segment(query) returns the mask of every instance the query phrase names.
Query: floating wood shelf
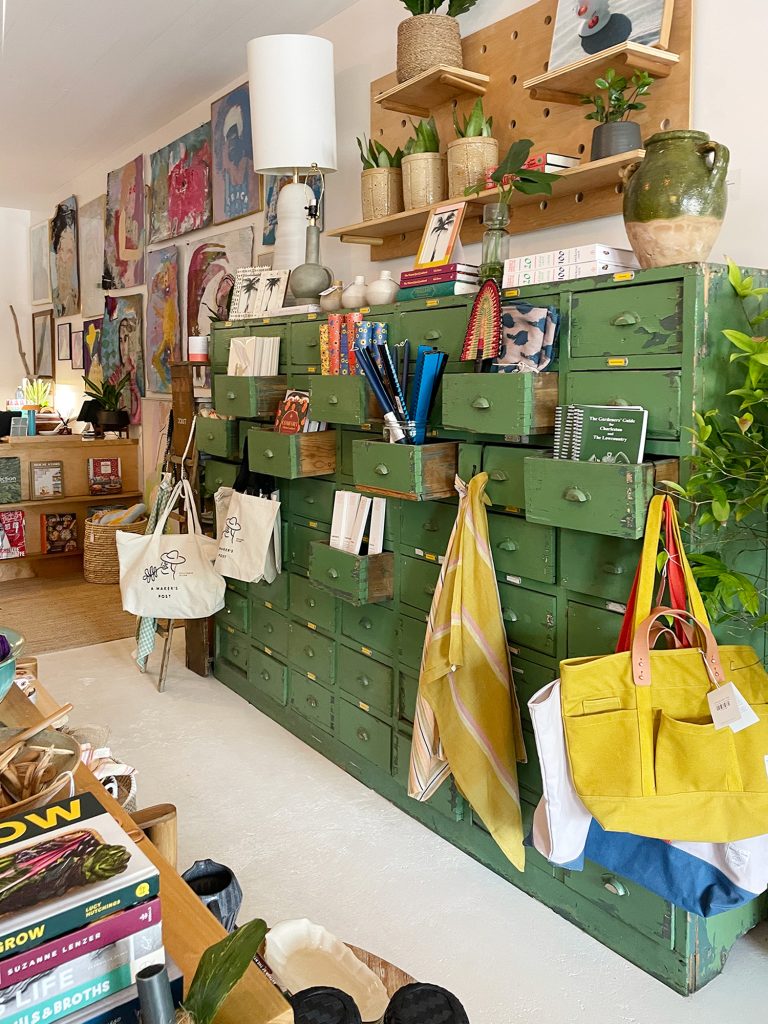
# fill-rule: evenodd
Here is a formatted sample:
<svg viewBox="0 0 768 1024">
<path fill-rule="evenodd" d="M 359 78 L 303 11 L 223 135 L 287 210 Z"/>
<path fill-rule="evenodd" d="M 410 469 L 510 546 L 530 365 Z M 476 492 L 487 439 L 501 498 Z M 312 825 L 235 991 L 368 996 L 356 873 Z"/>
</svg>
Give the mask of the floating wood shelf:
<svg viewBox="0 0 768 1024">
<path fill-rule="evenodd" d="M 529 219 L 517 216 L 517 211 L 534 207 L 541 207 L 542 201 L 548 205 L 556 200 L 571 197 L 576 201 L 585 201 L 586 194 L 606 189 L 612 192 L 620 185 L 620 173 L 623 168 L 644 156 L 644 150 L 635 150 L 593 162 L 588 162 L 562 172 L 560 178 L 554 182 L 552 196 L 537 195 L 531 196 L 516 192 L 511 207 L 512 214 L 509 229 L 512 234 L 533 230 Z M 388 239 L 395 239 L 406 244 L 409 233 L 422 231 L 433 207 L 422 207 L 379 219 L 366 221 L 327 233 L 343 242 L 371 245 L 378 248 L 384 246 Z M 473 208 L 480 212 L 481 206 L 498 201 L 498 191 L 487 190 L 468 200 L 470 204 L 462 229 L 476 227 L 482 235 L 481 216 L 473 216 Z M 546 217 L 542 216 L 539 228 L 550 227 Z M 417 251 L 414 245 L 409 252 Z M 374 250 L 373 259 L 377 258 Z M 470 237 L 470 241 L 478 240 Z"/>
<path fill-rule="evenodd" d="M 142 498 L 142 491 L 125 491 L 123 492 L 98 495 L 93 494 L 83 495 L 55 495 L 50 497 L 34 499 L 26 499 L 4 505 L 2 507 L 31 509 L 36 507 L 53 505 L 62 507 L 68 503 L 81 504 L 101 505 L 107 502 L 117 501 L 134 500 Z"/>
<path fill-rule="evenodd" d="M 490 79 L 488 75 L 446 65 L 439 65 L 426 72 L 375 95 L 374 100 L 382 109 L 399 112 L 422 118 L 429 117 L 434 109 L 454 99 L 470 96 L 484 96 Z"/>
<path fill-rule="evenodd" d="M 547 102 L 558 102 L 570 104 L 579 104 L 581 95 L 590 94 L 595 90 L 595 80 L 608 68 L 613 68 L 620 74 L 630 76 L 634 70 L 645 70 L 656 78 L 665 78 L 680 63 L 680 56 L 675 53 L 627 41 L 558 69 L 524 80 L 524 88 L 529 91 L 531 99 Z"/>
</svg>

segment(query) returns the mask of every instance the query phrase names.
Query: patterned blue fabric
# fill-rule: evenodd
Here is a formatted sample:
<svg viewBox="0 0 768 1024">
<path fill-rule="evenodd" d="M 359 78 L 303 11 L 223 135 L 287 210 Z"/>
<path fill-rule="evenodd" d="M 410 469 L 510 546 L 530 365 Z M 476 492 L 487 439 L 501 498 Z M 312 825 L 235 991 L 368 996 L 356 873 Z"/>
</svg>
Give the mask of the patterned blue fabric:
<svg viewBox="0 0 768 1024">
<path fill-rule="evenodd" d="M 555 357 L 560 318 L 559 313 L 555 307 L 536 307 L 524 301 L 520 301 L 503 306 L 502 313 L 502 334 L 500 355 L 492 367 L 492 372 L 539 372 L 546 369 Z"/>
</svg>

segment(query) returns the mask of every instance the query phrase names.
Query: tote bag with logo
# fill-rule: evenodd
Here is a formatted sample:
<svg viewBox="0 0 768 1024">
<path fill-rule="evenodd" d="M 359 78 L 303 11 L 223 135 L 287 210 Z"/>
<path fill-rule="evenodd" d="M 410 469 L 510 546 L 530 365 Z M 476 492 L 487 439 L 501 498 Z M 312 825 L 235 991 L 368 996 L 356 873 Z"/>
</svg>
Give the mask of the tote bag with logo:
<svg viewBox="0 0 768 1024">
<path fill-rule="evenodd" d="M 134 615 L 153 618 L 192 619 L 209 617 L 224 606 L 225 581 L 214 569 L 212 564 L 216 556 L 217 541 L 203 535 L 197 514 L 194 496 L 188 480 L 182 479 L 175 487 L 153 533 L 141 536 L 117 530 L 116 537 L 120 571 L 120 584 L 123 608 Z M 165 523 L 182 494 L 186 503 L 188 534 L 163 534 Z"/>
</svg>

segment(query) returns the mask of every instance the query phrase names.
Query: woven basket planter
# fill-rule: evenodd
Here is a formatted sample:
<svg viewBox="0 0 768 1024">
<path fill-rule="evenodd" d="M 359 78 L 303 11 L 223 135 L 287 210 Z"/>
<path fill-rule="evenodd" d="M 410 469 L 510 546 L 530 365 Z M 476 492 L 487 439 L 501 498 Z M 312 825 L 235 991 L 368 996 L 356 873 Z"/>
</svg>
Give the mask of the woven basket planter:
<svg viewBox="0 0 768 1024">
<path fill-rule="evenodd" d="M 362 216 L 364 221 L 385 217 L 403 211 L 402 173 L 401 168 L 374 168 L 363 170 L 361 176 L 361 186 Z"/>
<path fill-rule="evenodd" d="M 114 524 L 100 525 L 87 518 L 85 525 L 84 542 L 84 577 L 86 582 L 98 584 L 119 584 L 119 566 L 115 535 L 118 530 L 136 534 L 145 534 L 147 519 L 143 518 L 135 522 L 126 525 Z"/>
<path fill-rule="evenodd" d="M 402 163 L 403 197 L 405 210 L 432 205 L 445 199 L 447 195 L 446 157 L 438 153 L 418 153 L 403 157 Z"/>
<path fill-rule="evenodd" d="M 457 68 L 463 68 L 463 60 L 460 31 L 457 19 L 447 15 L 428 14 L 409 17 L 399 24 L 397 43 L 397 79 L 399 83 L 407 81 L 438 65 L 445 65 Z"/>
<path fill-rule="evenodd" d="M 498 140 L 488 137 L 458 138 L 449 143 L 447 151 L 448 198 L 463 197 L 466 188 L 486 179 L 491 172 L 499 165 Z"/>
</svg>

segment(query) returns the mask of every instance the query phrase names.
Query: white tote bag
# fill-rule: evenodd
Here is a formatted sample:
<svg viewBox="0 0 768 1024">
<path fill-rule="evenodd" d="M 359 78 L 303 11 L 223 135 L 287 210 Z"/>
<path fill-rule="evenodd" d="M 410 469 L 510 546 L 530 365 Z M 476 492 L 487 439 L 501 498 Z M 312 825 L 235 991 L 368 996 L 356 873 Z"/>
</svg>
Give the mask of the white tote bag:
<svg viewBox="0 0 768 1024">
<path fill-rule="evenodd" d="M 260 581 L 264 577 L 269 555 L 274 543 L 275 525 L 281 502 L 234 491 L 230 498 L 223 529 L 219 538 L 215 567 L 222 575 L 248 583 Z"/>
<path fill-rule="evenodd" d="M 123 606 L 126 611 L 137 616 L 170 619 L 192 619 L 209 617 L 224 606 L 225 580 L 212 568 L 218 546 L 216 540 L 203 535 L 197 514 L 194 496 L 188 480 L 183 478 L 173 489 L 167 505 L 152 534 L 142 536 L 117 530 L 116 537 L 120 571 L 120 584 Z M 164 534 L 163 530 L 172 510 L 182 494 L 186 503 L 188 534 Z"/>
</svg>

